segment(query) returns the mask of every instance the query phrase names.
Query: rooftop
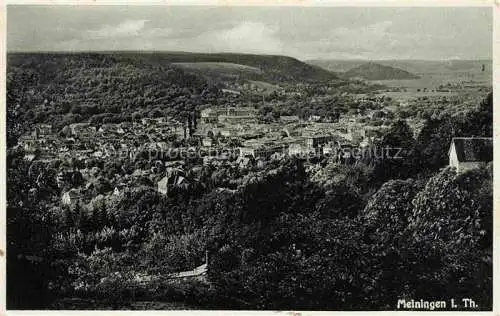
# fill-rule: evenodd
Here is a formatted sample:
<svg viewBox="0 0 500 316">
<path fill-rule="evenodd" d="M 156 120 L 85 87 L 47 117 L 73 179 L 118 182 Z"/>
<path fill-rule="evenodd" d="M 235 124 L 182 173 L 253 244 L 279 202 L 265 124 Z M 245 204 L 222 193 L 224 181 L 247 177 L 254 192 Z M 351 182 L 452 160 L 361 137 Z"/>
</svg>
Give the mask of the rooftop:
<svg viewBox="0 0 500 316">
<path fill-rule="evenodd" d="M 454 145 L 458 160 L 461 162 L 489 162 L 493 160 L 493 139 L 490 137 L 457 137 L 452 139 L 452 145 Z"/>
</svg>

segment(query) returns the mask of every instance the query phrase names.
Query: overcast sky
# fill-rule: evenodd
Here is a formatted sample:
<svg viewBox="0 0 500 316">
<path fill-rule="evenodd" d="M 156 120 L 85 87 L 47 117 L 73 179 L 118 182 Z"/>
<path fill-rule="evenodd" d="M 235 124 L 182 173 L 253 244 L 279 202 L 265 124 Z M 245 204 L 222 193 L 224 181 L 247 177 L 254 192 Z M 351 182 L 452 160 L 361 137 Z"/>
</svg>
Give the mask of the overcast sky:
<svg viewBox="0 0 500 316">
<path fill-rule="evenodd" d="M 301 59 L 430 59 L 434 60 L 451 59 L 492 59 L 492 8 L 394 8 L 288 7 L 257 7 L 143 6 L 9 6 L 7 10 L 7 50 L 12 51 L 78 51 L 119 50 L 156 50 L 210 52 L 232 52 L 278 54 L 291 56 Z"/>
</svg>

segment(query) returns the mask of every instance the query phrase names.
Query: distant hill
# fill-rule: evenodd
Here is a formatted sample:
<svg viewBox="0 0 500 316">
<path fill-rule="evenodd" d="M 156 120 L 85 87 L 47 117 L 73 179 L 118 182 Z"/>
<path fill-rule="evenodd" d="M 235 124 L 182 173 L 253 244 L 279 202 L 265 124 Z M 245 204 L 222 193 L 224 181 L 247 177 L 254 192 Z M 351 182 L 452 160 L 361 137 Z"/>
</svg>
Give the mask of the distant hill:
<svg viewBox="0 0 500 316">
<path fill-rule="evenodd" d="M 149 63 L 154 62 L 158 64 L 174 64 L 186 69 L 209 77 L 218 76 L 223 77 L 240 76 L 240 78 L 250 80 L 265 81 L 274 83 L 283 82 L 296 82 L 300 81 L 313 82 L 325 81 L 338 79 L 336 74 L 317 66 L 307 64 L 289 56 L 269 55 L 239 54 L 235 53 L 202 53 L 180 52 L 116 52 L 115 54 L 131 57 L 136 60 L 143 60 Z"/>
<path fill-rule="evenodd" d="M 492 60 L 407 60 L 376 60 L 375 63 L 382 65 L 403 69 L 416 75 L 425 74 L 453 74 L 459 72 L 468 72 L 478 74 L 482 72 L 482 65 L 485 65 L 485 73 L 492 73 Z M 312 65 L 318 66 L 333 72 L 344 72 L 368 62 L 367 60 L 332 60 L 319 59 L 305 61 Z"/>
<path fill-rule="evenodd" d="M 419 77 L 407 71 L 397 68 L 389 66 L 382 65 L 377 63 L 368 62 L 347 71 L 343 74 L 345 77 L 352 78 L 356 77 L 368 80 L 397 80 L 414 79 L 418 79 Z"/>
<path fill-rule="evenodd" d="M 168 116 L 183 120 L 190 115 L 199 104 L 215 102 L 220 92 L 218 88 L 210 83 L 203 77 L 166 62 L 158 62 L 152 59 L 121 54 L 97 53 L 8 53 L 7 58 L 7 107 L 15 118 L 11 122 L 21 122 L 27 125 L 34 123 L 50 123 L 57 129 L 76 122 L 90 122 L 94 124 L 122 122 L 144 117 L 159 117 Z M 10 127 L 11 131 L 18 127 Z"/>
</svg>

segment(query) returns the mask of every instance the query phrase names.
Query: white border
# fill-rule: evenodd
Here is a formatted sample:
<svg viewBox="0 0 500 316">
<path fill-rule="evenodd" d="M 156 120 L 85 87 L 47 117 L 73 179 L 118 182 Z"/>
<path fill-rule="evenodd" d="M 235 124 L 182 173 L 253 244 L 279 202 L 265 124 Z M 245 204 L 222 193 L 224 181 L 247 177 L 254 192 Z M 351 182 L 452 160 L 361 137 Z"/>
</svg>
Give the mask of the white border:
<svg viewBox="0 0 500 316">
<path fill-rule="evenodd" d="M 491 7 L 493 11 L 493 79 L 494 105 L 500 106 L 500 99 L 498 86 L 500 82 L 500 0 L 355 0 L 242 0 L 128 0 L 8 0 L 4 2 L 0 2 L 0 68 L 3 72 L 0 76 L 0 108 L 2 112 L 0 119 L 0 127 L 2 135 L 0 139 L 0 206 L 2 211 L 0 217 L 0 249 L 4 254 L 0 258 L 0 316 L 5 314 L 12 315 L 70 315 L 104 314 L 111 315 L 142 315 L 146 312 L 149 315 L 239 315 L 282 315 L 291 316 L 314 315 L 366 315 L 367 312 L 315 312 L 301 311 L 297 312 L 285 311 L 146 311 L 9 311 L 5 310 L 6 299 L 5 294 L 6 279 L 5 263 L 6 235 L 5 237 L 6 211 L 6 119 L 5 114 L 6 94 L 5 85 L 6 51 L 6 4 L 57 5 L 190 5 L 243 6 L 337 6 L 358 7 L 362 6 L 383 7 L 480 7 Z M 500 206 L 500 196 L 498 190 L 500 186 L 500 172 L 497 167 L 500 157 L 500 126 L 500 115 L 494 108 L 494 214 L 493 218 L 494 226 L 493 254 L 494 258 L 493 270 L 493 312 L 412 312 L 404 311 L 370 312 L 370 314 L 385 315 L 408 313 L 415 315 L 436 315 L 440 314 L 467 315 L 500 315 L 500 303 L 499 280 L 500 266 L 498 246 L 500 242 L 500 220 L 497 213 Z"/>
</svg>

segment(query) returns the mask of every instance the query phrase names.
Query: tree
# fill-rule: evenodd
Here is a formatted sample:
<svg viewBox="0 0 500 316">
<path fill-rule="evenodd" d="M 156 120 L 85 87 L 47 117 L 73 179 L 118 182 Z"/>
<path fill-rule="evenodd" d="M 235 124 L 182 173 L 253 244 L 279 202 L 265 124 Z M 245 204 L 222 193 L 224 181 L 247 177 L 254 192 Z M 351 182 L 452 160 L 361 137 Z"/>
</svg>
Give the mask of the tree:
<svg viewBox="0 0 500 316">
<path fill-rule="evenodd" d="M 391 180 L 385 183 L 369 200 L 360 216 L 360 220 L 364 225 L 364 238 L 368 252 L 372 254 L 369 264 L 373 273 L 370 277 L 375 281 L 373 291 L 369 293 L 381 307 L 389 309 L 394 308 L 394 297 L 404 297 L 409 294 L 408 279 L 412 274 L 411 263 L 406 260 L 409 240 L 406 228 L 413 209 L 412 200 L 419 191 L 421 187 L 420 183 L 412 179 L 406 180 Z"/>
<path fill-rule="evenodd" d="M 377 146 L 377 152 L 379 153 L 375 159 L 374 179 L 376 179 L 380 184 L 390 179 L 406 178 L 411 174 L 413 158 L 412 157 L 412 148 L 414 144 L 413 132 L 406 122 L 402 120 L 397 120 L 396 122 L 392 123 L 389 129 Z"/>
<path fill-rule="evenodd" d="M 491 216 L 491 199 L 478 199 L 478 190 L 487 183 L 489 174 L 486 169 L 475 170 L 462 174 L 457 175 L 452 169 L 446 169 L 429 180 L 424 190 L 415 197 L 411 226 L 415 231 L 414 237 L 418 240 L 423 240 L 428 237 L 444 243 L 459 243 L 470 247 L 476 245 L 491 228 L 485 227 L 483 223 Z"/>
<path fill-rule="evenodd" d="M 223 261 L 216 260 L 210 273 L 221 302 L 225 306 L 248 309 L 305 309 L 309 310 L 326 309 L 362 309 L 371 305 L 371 297 L 365 296 L 363 288 L 368 288 L 370 283 L 365 277 L 367 273 L 362 273 L 368 263 L 365 259 L 361 245 L 361 229 L 355 222 L 349 219 L 337 220 L 320 220 L 318 213 L 314 212 L 307 214 L 281 214 L 267 227 L 272 227 L 271 234 L 265 236 L 265 245 L 259 244 L 244 264 L 240 264 L 245 249 L 252 249 L 245 245 L 239 246 L 232 244 L 224 250 Z M 234 263 L 229 267 L 224 263 L 229 261 Z"/>
<path fill-rule="evenodd" d="M 491 91 L 480 103 L 477 109 L 471 113 L 465 116 L 460 122 L 460 132 L 462 136 L 491 137 L 493 136 L 493 95 Z"/>
<path fill-rule="evenodd" d="M 415 249 L 415 255 L 409 259 L 415 263 L 413 274 L 416 278 L 414 282 L 415 294 L 420 297 L 449 297 L 475 295 L 481 303 L 481 308 L 488 309 L 491 304 L 492 260 L 491 262 L 492 246 L 491 223 L 492 211 L 491 206 L 492 196 L 485 192 L 483 186 L 491 186 L 491 171 L 484 169 L 475 170 L 457 175 L 452 169 L 445 169 L 430 179 L 423 190 L 415 196 L 413 212 L 409 220 L 408 230 L 414 243 L 411 248 Z"/>
<path fill-rule="evenodd" d="M 325 192 L 325 197 L 317 202 L 317 208 L 320 213 L 327 218 L 345 218 L 343 217 L 355 218 L 359 213 L 363 206 L 363 199 L 358 193 L 346 185 L 338 184 L 333 186 Z"/>
<path fill-rule="evenodd" d="M 418 172 L 430 172 L 435 171 L 446 165 L 448 161 L 448 152 L 452 138 L 457 136 L 457 126 L 455 121 L 449 116 L 445 116 L 440 119 L 428 119 L 421 131 L 415 142 L 414 150 L 414 164 Z"/>
<path fill-rule="evenodd" d="M 50 283 L 54 277 L 54 272 L 51 263 L 54 254 L 50 246 L 56 229 L 55 221 L 49 210 L 49 204 L 53 196 L 49 191 L 44 191 L 37 188 L 36 180 L 37 175 L 29 173 L 30 164 L 22 159 L 25 154 L 21 151 L 17 152 L 9 151 L 7 158 L 8 173 L 7 178 L 7 254 L 7 308 L 12 309 L 39 309 L 46 308 L 53 299 L 53 292 L 48 289 Z"/>
</svg>

